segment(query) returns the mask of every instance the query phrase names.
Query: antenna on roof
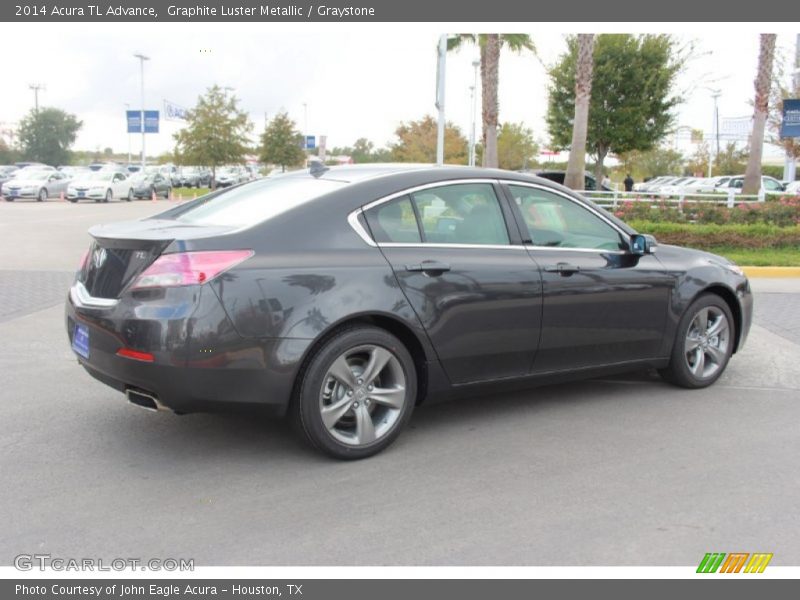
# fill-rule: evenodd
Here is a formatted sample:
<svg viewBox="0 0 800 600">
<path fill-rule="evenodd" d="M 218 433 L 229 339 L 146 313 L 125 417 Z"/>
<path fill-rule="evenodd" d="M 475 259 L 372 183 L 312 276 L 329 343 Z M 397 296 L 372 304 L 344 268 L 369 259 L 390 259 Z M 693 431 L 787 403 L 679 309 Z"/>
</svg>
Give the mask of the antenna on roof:
<svg viewBox="0 0 800 600">
<path fill-rule="evenodd" d="M 313 177 L 318 178 L 324 173 L 331 169 L 318 160 L 310 161 L 310 173 Z"/>
</svg>

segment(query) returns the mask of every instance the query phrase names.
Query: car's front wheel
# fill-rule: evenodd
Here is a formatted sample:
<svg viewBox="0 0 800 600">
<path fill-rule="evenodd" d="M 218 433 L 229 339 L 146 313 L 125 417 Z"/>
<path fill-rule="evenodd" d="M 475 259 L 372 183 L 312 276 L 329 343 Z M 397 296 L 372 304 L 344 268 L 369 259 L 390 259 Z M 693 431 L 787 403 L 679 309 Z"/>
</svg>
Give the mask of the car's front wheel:
<svg viewBox="0 0 800 600">
<path fill-rule="evenodd" d="M 48 199 L 48 191 L 44 188 L 42 188 L 39 192 L 37 197 L 37 201 L 42 202 L 47 201 Z"/>
<path fill-rule="evenodd" d="M 134 196 L 134 192 L 132 188 L 130 189 L 129 189 L 126 199 L 127 202 L 131 202 L 133 200 Z"/>
<path fill-rule="evenodd" d="M 678 326 L 674 345 L 668 367 L 659 371 L 667 381 L 683 387 L 690 388 L 702 388 L 713 384 L 723 373 L 732 354 L 735 338 L 735 323 L 728 305 L 722 298 L 714 294 L 706 294 L 701 296 L 692 303 L 683 316 Z"/>
<path fill-rule="evenodd" d="M 417 380 L 413 359 L 402 343 L 394 336 L 382 329 L 365 326 L 358 326 L 340 330 L 322 344 L 309 358 L 301 371 L 299 383 L 291 408 L 292 416 L 301 433 L 313 446 L 334 457 L 342 459 L 364 458 L 380 452 L 394 441 L 410 418 L 416 398 Z"/>
<path fill-rule="evenodd" d="M 104 204 L 110 202 L 113 197 L 113 193 L 111 189 L 108 189 L 103 200 Z"/>
</svg>

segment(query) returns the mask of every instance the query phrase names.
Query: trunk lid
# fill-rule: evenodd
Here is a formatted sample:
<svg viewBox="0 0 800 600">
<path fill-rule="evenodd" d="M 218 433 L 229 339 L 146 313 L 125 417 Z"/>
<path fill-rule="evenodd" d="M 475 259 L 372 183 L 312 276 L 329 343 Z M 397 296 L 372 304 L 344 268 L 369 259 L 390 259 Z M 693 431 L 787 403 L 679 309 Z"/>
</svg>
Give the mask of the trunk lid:
<svg viewBox="0 0 800 600">
<path fill-rule="evenodd" d="M 177 240 L 185 240 L 210 237 L 230 232 L 234 227 L 185 224 L 174 220 L 147 219 L 139 221 L 122 222 L 96 226 L 89 229 L 89 233 L 93 238 L 85 264 L 79 274 L 79 279 L 92 297 L 113 299 L 119 297 L 123 290 L 140 274 L 155 261 L 170 244 Z"/>
</svg>

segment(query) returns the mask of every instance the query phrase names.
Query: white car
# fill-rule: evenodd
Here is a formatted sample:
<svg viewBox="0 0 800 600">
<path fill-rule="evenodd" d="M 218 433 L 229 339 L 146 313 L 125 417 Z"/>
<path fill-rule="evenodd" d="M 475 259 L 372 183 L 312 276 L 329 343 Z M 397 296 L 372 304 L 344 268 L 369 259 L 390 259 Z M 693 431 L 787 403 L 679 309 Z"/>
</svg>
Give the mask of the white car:
<svg viewBox="0 0 800 600">
<path fill-rule="evenodd" d="M 793 181 L 795 182 L 788 183 L 785 190 L 787 194 L 792 195 L 796 195 L 800 196 L 800 181 Z"/>
<path fill-rule="evenodd" d="M 717 176 L 703 179 L 695 186 L 698 193 L 711 193 L 720 191 L 730 180 L 732 176 Z"/>
<path fill-rule="evenodd" d="M 761 176 L 761 190 L 765 192 L 767 195 L 776 194 L 780 194 L 784 192 L 784 186 L 781 182 L 774 178 L 769 176 Z M 717 191 L 722 191 L 726 192 L 730 189 L 733 189 L 736 194 L 741 193 L 743 187 L 745 175 L 731 177 L 727 184 L 719 187 Z"/>
<path fill-rule="evenodd" d="M 69 180 L 67 176 L 51 167 L 27 167 L 17 171 L 12 179 L 3 184 L 3 195 L 8 202 L 20 198 L 33 198 L 39 201 L 45 201 L 52 197 L 58 197 L 61 193 L 66 191 Z"/>
<path fill-rule="evenodd" d="M 124 172 L 104 169 L 90 172 L 70 183 L 67 192 L 67 199 L 73 203 L 82 199 L 93 200 L 97 202 L 108 202 L 114 198 L 124 199 L 128 201 L 134 200 L 134 184 Z"/>
</svg>

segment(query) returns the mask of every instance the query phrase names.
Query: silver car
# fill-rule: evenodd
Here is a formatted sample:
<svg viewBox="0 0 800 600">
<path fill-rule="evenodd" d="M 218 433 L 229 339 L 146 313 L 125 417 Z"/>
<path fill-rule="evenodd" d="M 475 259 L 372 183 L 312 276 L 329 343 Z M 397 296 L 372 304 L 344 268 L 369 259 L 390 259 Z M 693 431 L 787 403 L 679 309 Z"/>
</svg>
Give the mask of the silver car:
<svg viewBox="0 0 800 600">
<path fill-rule="evenodd" d="M 19 198 L 31 198 L 40 201 L 45 201 L 52 197 L 57 197 L 62 193 L 66 193 L 67 187 L 70 180 L 66 175 L 52 168 L 28 167 L 16 172 L 14 178 L 3 185 L 3 195 L 7 201 L 13 201 Z"/>
</svg>

